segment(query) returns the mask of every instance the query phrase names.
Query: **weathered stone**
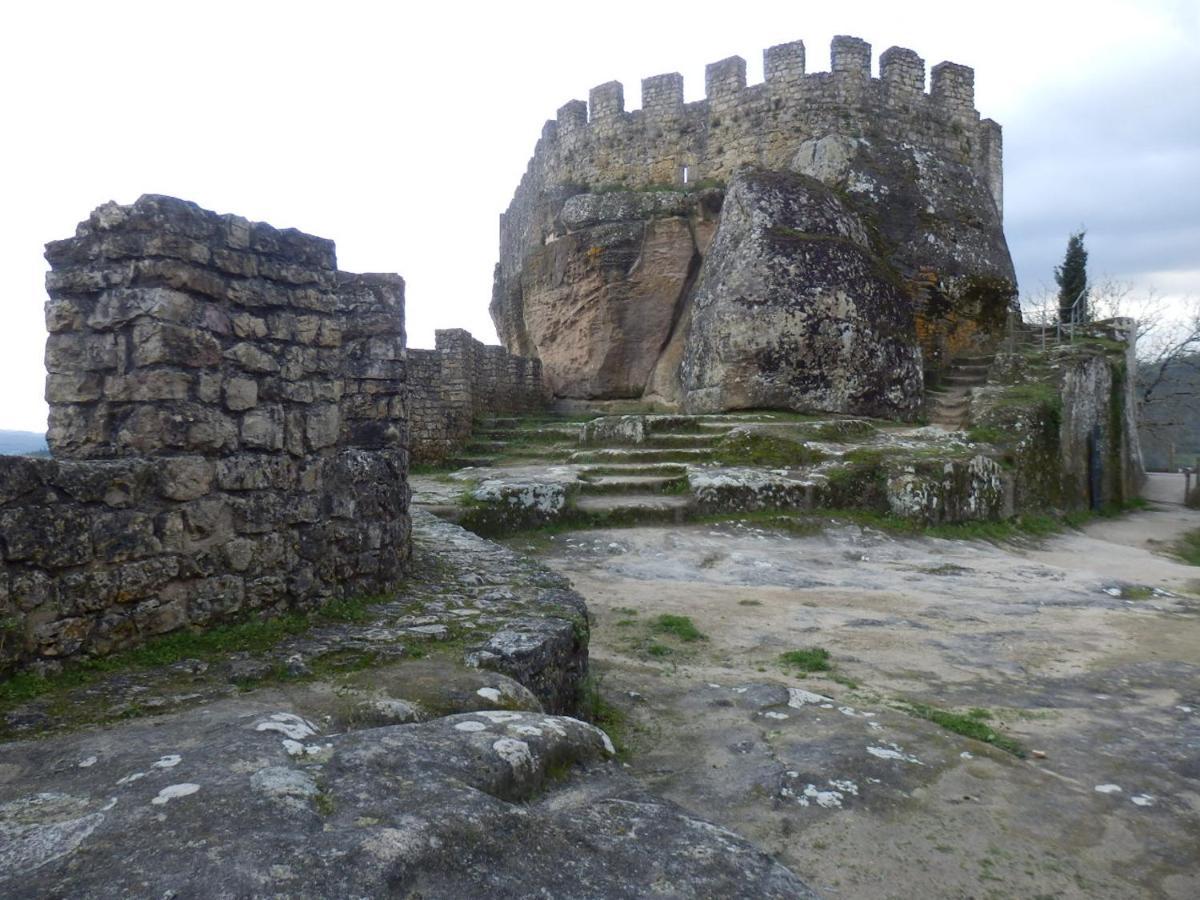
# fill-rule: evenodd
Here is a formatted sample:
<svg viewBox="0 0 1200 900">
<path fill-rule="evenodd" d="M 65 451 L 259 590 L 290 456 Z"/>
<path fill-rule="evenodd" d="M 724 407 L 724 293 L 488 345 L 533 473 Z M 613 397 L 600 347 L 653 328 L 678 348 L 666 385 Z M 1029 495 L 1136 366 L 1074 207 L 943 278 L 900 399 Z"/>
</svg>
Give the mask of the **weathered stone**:
<svg viewBox="0 0 1200 900">
<path fill-rule="evenodd" d="M 306 414 L 306 435 L 309 446 L 315 450 L 334 445 L 338 441 L 340 426 L 340 417 L 337 405 L 333 404 L 320 404 L 311 408 Z"/>
<path fill-rule="evenodd" d="M 864 225 L 829 189 L 808 177 L 744 170 L 731 181 L 721 221 L 700 272 L 680 374 L 682 402 L 692 412 L 747 408 L 816 409 L 860 414 L 907 417 L 915 415 L 923 399 L 921 364 L 912 312 L 886 263 L 876 256 Z"/>
<path fill-rule="evenodd" d="M 108 400 L 126 402 L 164 401 L 181 401 L 188 398 L 193 378 L 188 372 L 167 370 L 153 370 L 149 371 L 136 371 L 117 376 L 106 376 L 104 380 L 104 397 Z"/>
<path fill-rule="evenodd" d="M 245 370 L 254 373 L 273 373 L 279 371 L 279 364 L 272 355 L 266 352 L 259 347 L 246 342 L 236 344 L 224 353 L 225 358 L 235 362 Z"/>
<path fill-rule="evenodd" d="M 280 450 L 284 447 L 283 426 L 283 412 L 280 407 L 272 405 L 249 410 L 242 418 L 241 433 L 242 443 L 247 447 L 271 450 Z"/>
<path fill-rule="evenodd" d="M 212 335 L 197 329 L 154 321 L 136 321 L 132 333 L 132 364 L 137 367 L 159 364 L 168 364 L 192 368 L 214 367 L 220 360 L 221 354 L 220 344 Z"/>
<path fill-rule="evenodd" d="M 241 411 L 253 408 L 258 403 L 258 385 L 255 380 L 243 378 L 231 378 L 224 384 L 225 404 L 228 409 L 235 411 Z"/>
<path fill-rule="evenodd" d="M 175 457 L 164 460 L 161 470 L 161 493 L 167 498 L 180 501 L 192 500 L 203 496 L 211 490 L 215 475 L 215 467 L 212 461 L 199 457 Z"/>
<path fill-rule="evenodd" d="M 171 324 L 185 325 L 195 318 L 197 306 L 191 296 L 183 292 L 166 288 L 119 288 L 103 292 L 87 320 L 88 327 L 98 330 L 109 330 L 133 321 L 142 315 Z"/>
<path fill-rule="evenodd" d="M 82 372 L 98 372 L 114 370 L 117 365 L 115 337 L 109 334 L 53 333 L 47 339 L 45 359 L 47 371 L 54 374 L 76 374 Z"/>
</svg>

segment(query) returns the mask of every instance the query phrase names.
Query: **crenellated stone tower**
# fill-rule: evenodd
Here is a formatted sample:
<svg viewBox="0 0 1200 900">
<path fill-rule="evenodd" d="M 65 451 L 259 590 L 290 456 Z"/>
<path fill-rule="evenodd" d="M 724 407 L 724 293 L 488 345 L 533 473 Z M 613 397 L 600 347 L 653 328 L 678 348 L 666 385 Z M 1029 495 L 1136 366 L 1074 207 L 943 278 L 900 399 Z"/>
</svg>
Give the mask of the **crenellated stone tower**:
<svg viewBox="0 0 1200 900">
<path fill-rule="evenodd" d="M 642 80 L 642 109 L 625 111 L 623 86 L 613 81 L 592 89 L 588 102 L 570 101 L 547 123 L 508 210 L 501 216 L 500 249 L 491 312 L 502 341 L 511 352 L 539 358 L 555 395 L 590 399 L 645 398 L 676 408 L 725 409 L 756 405 L 907 416 L 916 413 L 925 373 L 945 365 L 954 354 L 988 342 L 1000 327 L 1015 292 L 1015 279 L 1002 228 L 1002 142 L 1000 126 L 974 110 L 974 73 L 949 61 L 933 66 L 927 93 L 924 62 L 915 52 L 895 46 L 880 55 L 878 79 L 871 76 L 872 47 L 858 38 L 839 36 L 832 40 L 830 72 L 808 73 L 803 41 L 767 48 L 763 84 L 747 86 L 745 60 L 735 56 L 707 66 L 704 101 L 684 103 L 682 77 L 675 72 Z M 731 196 L 740 203 L 737 216 L 726 215 Z"/>
</svg>

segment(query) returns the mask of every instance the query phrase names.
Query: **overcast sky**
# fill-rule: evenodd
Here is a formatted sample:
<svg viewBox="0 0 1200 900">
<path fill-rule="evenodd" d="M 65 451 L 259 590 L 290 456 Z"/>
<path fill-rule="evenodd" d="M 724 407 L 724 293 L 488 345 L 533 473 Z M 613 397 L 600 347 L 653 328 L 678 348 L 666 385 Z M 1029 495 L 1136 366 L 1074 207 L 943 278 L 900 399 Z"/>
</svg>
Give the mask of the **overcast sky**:
<svg viewBox="0 0 1200 900">
<path fill-rule="evenodd" d="M 445 3 L 437 11 L 411 11 L 408 4 L 341 2 L 57 2 L 5 4 L 0 15 L 0 121 L 4 125 L 0 262 L 5 293 L 0 341 L 0 427 L 43 431 L 43 243 L 68 236 L 93 208 L 111 199 L 128 204 L 145 192 L 172 194 L 213 209 L 333 238 L 343 270 L 400 272 L 406 279 L 409 347 L 432 347 L 434 327 L 465 327 L 485 341 L 496 341 L 487 310 L 497 249 L 498 215 L 507 206 L 545 120 L 562 104 L 613 78 L 624 82 L 627 108 L 640 106 L 640 78 L 673 70 L 684 73 L 686 100 L 702 99 L 704 64 L 735 54 L 747 58 L 749 82 L 761 81 L 761 49 L 800 38 L 806 42 L 809 71 L 827 70 L 833 34 L 857 35 L 872 43 L 875 57 L 892 44 L 912 48 L 931 66 L 944 58 L 975 67 L 977 109 L 1004 126 L 1007 235 L 1024 293 L 1049 286 L 1070 230 L 1086 224 L 1091 269 L 1181 297 L 1200 291 L 1200 1 L 1154 2 L 864 3 L 740 3 L 564 2 Z"/>
</svg>

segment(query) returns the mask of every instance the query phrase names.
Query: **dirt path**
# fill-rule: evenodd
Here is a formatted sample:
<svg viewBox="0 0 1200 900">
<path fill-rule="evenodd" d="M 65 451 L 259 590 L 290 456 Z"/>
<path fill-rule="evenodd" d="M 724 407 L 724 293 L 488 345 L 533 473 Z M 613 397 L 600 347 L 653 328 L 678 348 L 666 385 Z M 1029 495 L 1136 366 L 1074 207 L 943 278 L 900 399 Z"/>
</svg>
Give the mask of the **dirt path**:
<svg viewBox="0 0 1200 900">
<path fill-rule="evenodd" d="M 1096 525 L 1028 548 L 930 539 L 897 539 L 850 525 L 803 537 L 738 525 L 647 528 L 558 535 L 543 558 L 570 578 L 596 616 L 591 655 L 606 696 L 626 713 L 631 769 L 656 791 L 760 843 L 828 897 L 1200 897 L 1200 571 L 1152 552 L 1182 530 L 1200 526 L 1200 514 L 1171 506 Z M 977 715 L 976 721 L 1015 740 L 1030 754 L 1025 759 L 946 729 L 897 706 L 902 700 Z M 780 666 L 779 654 L 812 646 L 829 650 L 836 669 L 804 678 Z M 707 638 L 689 643 L 652 629 L 661 614 L 687 615 Z"/>
</svg>

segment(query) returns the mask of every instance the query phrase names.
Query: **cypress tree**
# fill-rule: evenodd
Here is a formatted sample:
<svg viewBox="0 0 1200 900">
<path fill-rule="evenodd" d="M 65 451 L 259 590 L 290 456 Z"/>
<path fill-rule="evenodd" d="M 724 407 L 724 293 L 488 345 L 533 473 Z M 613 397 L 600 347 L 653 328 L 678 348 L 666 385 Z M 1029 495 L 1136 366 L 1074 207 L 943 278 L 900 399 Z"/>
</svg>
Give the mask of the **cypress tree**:
<svg viewBox="0 0 1200 900">
<path fill-rule="evenodd" d="M 1087 299 L 1089 291 L 1086 268 L 1088 255 L 1083 242 L 1086 231 L 1083 229 L 1070 235 L 1063 263 L 1055 268 L 1055 280 L 1058 286 L 1059 320 L 1063 323 L 1088 321 Z"/>
</svg>

